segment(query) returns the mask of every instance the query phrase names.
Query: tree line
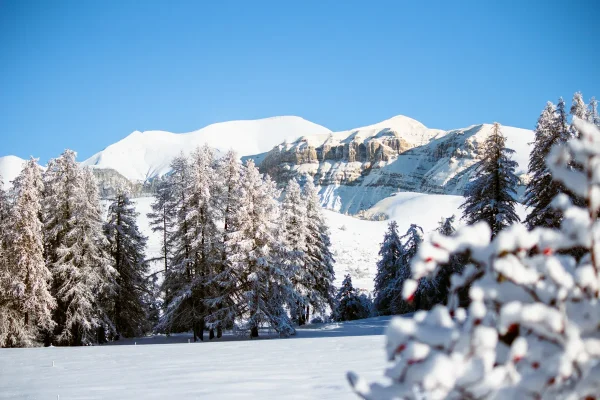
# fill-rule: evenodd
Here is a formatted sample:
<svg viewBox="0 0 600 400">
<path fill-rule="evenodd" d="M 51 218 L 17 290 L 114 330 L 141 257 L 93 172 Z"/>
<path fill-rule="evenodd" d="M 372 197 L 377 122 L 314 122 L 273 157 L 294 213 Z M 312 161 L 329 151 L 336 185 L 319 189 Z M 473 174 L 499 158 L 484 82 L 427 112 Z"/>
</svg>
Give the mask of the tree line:
<svg viewBox="0 0 600 400">
<path fill-rule="evenodd" d="M 58 158 L 50 160 L 44 171 L 33 158 L 28 161 L 8 192 L 0 191 L 0 346 L 6 347 L 45 345 L 87 345 L 141 335 L 151 331 L 174 332 L 193 331 L 194 340 L 203 339 L 207 330 L 211 339 L 234 327 L 252 337 L 258 336 L 260 327 L 269 326 L 282 335 L 295 334 L 295 325 L 307 323 L 311 315 L 335 309 L 334 271 L 328 229 L 319 203 L 318 192 L 310 180 L 301 188 L 297 181 L 291 181 L 283 195 L 269 176 L 260 174 L 252 161 L 242 164 L 232 151 L 217 159 L 210 148 L 203 146 L 187 157 L 182 155 L 171 162 L 172 171 L 156 183 L 158 187 L 149 217 L 153 231 L 161 233 L 161 283 L 157 273 L 150 273 L 150 261 L 146 257 L 146 239 L 137 226 L 138 213 L 125 190 L 117 190 L 106 210 L 102 206 L 93 172 L 78 165 L 74 151 L 67 150 Z"/>
</svg>

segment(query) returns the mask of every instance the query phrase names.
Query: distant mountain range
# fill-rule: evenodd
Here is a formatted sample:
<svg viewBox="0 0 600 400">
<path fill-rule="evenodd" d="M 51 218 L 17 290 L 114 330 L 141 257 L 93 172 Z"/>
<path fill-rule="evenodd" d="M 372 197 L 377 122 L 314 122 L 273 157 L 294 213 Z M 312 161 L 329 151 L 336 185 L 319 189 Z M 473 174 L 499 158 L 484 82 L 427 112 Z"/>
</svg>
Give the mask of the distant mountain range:
<svg viewBox="0 0 600 400">
<path fill-rule="evenodd" d="M 416 120 L 403 116 L 397 116 L 370 126 L 339 132 L 335 132 L 299 117 L 285 116 L 255 120 L 233 121 L 214 124 L 193 132 L 179 134 L 163 131 L 134 132 L 81 163 L 94 169 L 104 195 L 108 195 L 117 184 L 126 185 L 135 193 L 151 190 L 152 180 L 169 172 L 169 165 L 172 159 L 181 153 L 188 154 L 197 147 L 206 143 L 220 154 L 232 149 L 243 159 L 252 158 L 282 185 L 290 178 L 313 179 L 320 186 L 323 206 L 340 212 L 373 216 L 382 210 L 376 204 L 399 191 L 462 195 L 479 157 L 481 143 L 489 133 L 491 125 L 484 124 L 448 131 L 428 128 Z M 526 171 L 533 134 L 530 130 L 502 127 L 508 146 L 516 151 L 515 157 L 523 183 L 527 180 Z M 0 157 L 0 172 L 6 184 L 17 176 L 24 160 L 14 156 Z"/>
</svg>

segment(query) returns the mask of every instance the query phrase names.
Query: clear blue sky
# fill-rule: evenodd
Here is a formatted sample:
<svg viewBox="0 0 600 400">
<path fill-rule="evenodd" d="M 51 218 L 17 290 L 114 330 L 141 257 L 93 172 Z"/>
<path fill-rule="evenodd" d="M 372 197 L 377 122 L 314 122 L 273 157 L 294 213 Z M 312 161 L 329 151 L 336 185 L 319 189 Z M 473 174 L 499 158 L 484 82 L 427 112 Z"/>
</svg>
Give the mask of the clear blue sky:
<svg viewBox="0 0 600 400">
<path fill-rule="evenodd" d="M 44 162 L 70 147 L 79 152 L 80 161 L 136 130 L 162 129 L 177 132 L 191 131 L 217 121 L 258 118 L 279 115 L 298 115 L 336 131 L 374 123 L 398 114 L 410 116 L 433 128 L 450 129 L 488 121 L 532 129 L 545 102 L 563 96 L 569 99 L 575 91 L 582 91 L 586 100 L 593 95 L 600 97 L 600 2 L 595 0 L 555 1 L 461 1 L 331 1 L 173 1 L 95 0 L 52 1 L 0 0 L 0 155 L 37 156 Z"/>
</svg>

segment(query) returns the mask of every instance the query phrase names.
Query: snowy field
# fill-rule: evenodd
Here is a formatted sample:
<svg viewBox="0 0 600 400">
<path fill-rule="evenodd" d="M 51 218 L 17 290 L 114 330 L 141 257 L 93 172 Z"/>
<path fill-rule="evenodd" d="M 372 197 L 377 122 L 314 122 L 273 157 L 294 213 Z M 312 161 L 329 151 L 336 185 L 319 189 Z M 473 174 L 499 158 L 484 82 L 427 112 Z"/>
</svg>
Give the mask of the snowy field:
<svg viewBox="0 0 600 400">
<path fill-rule="evenodd" d="M 122 345 L 108 345 L 91 347 L 6 349 L 0 349 L 0 399 L 78 399 L 249 399 L 355 399 L 344 376 L 349 369 L 370 380 L 380 379 L 385 363 L 383 330 L 389 321 L 389 316 L 356 321 L 310 326 L 298 330 L 297 336 L 288 339 L 250 340 L 233 340 L 229 337 L 209 342 L 188 343 L 189 335 L 179 335 L 169 338 L 163 336 L 122 341 Z"/>
</svg>

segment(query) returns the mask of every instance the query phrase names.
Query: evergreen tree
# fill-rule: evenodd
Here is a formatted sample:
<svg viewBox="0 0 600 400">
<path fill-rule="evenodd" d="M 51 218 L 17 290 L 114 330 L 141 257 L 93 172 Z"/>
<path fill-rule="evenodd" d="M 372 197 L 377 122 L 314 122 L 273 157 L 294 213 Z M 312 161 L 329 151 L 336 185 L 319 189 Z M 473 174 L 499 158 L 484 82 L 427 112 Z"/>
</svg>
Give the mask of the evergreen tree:
<svg viewBox="0 0 600 400">
<path fill-rule="evenodd" d="M 541 114 L 536 125 L 534 146 L 530 154 L 529 169 L 530 180 L 525 191 L 525 203 L 531 210 L 524 221 L 530 230 L 539 226 L 554 228 L 559 227 L 562 219 L 562 213 L 551 206 L 553 199 L 564 190 L 561 184 L 554 180 L 546 164 L 546 159 L 552 147 L 567 140 L 566 131 L 562 131 L 561 122 L 556 107 L 549 101 Z"/>
<path fill-rule="evenodd" d="M 392 294 L 390 308 L 393 314 L 401 314 L 420 309 L 421 305 L 421 300 L 424 294 L 429 290 L 429 282 L 423 281 L 419 283 L 419 290 L 416 296 L 411 303 L 404 300 L 402 296 L 403 287 L 406 280 L 411 278 L 411 274 L 410 263 L 417 253 L 419 247 L 423 240 L 423 229 L 419 226 L 412 223 L 406 233 L 400 239 L 401 247 L 396 267 L 396 274 L 390 290 Z"/>
<path fill-rule="evenodd" d="M 348 321 L 370 317 L 370 300 L 363 294 L 362 296 L 353 286 L 351 277 L 348 273 L 344 279 L 342 285 L 339 289 L 336 298 L 337 308 L 336 308 L 333 316 L 336 321 Z"/>
<path fill-rule="evenodd" d="M 324 313 L 327 305 L 333 310 L 335 295 L 335 289 L 333 285 L 335 274 L 333 265 L 335 261 L 330 249 L 331 243 L 328 227 L 320 204 L 318 192 L 311 179 L 308 179 L 303 189 L 303 197 L 306 202 L 306 222 L 307 228 L 305 266 L 306 273 L 310 280 L 309 290 L 307 295 L 308 303 L 306 311 L 305 321 L 310 321 L 310 307 L 312 306 L 314 312 Z"/>
<path fill-rule="evenodd" d="M 147 322 L 148 304 L 144 301 L 149 293 L 146 284 L 146 275 L 148 271 L 148 266 L 144 258 L 144 254 L 147 238 L 140 233 L 136 221 L 138 215 L 127 193 L 122 190 L 118 190 L 113 201 L 109 206 L 108 219 L 104 227 L 105 234 L 108 240 L 112 264 L 117 274 L 114 301 L 111 316 L 118 336 L 131 337 L 140 335 L 148 329 Z"/>
<path fill-rule="evenodd" d="M 154 195 L 154 201 L 151 206 L 151 212 L 147 214 L 152 232 L 159 232 L 161 236 L 161 253 L 165 277 L 167 274 L 172 253 L 172 238 L 176 220 L 177 213 L 173 190 L 173 186 L 170 177 L 163 177 L 158 179 L 156 186 L 156 191 Z M 169 294 L 165 292 L 165 299 L 169 298 Z"/>
<path fill-rule="evenodd" d="M 246 164 L 241 193 L 241 207 L 236 210 L 232 223 L 236 232 L 230 239 L 231 258 L 235 269 L 241 272 L 241 307 L 244 319 L 252 337 L 257 337 L 259 325 L 269 323 L 276 331 L 285 336 L 296 333 L 284 308 L 293 294 L 293 288 L 286 272 L 281 269 L 275 261 L 275 252 L 278 245 L 275 235 L 278 219 L 278 205 L 277 200 L 279 193 L 274 182 L 267 176 L 262 176 L 250 159 Z"/>
<path fill-rule="evenodd" d="M 10 209 L 9 224 L 10 235 L 7 241 L 7 260 L 9 267 L 10 280 L 9 284 L 11 301 L 23 318 L 23 329 L 20 328 L 16 318 L 9 316 L 10 320 L 15 321 L 13 327 L 17 337 L 7 338 L 10 345 L 30 345 L 40 338 L 40 333 L 50 331 L 54 326 L 52 319 L 52 311 L 55 307 L 56 303 L 50 292 L 51 274 L 44 262 L 44 254 L 41 216 L 41 201 L 43 185 L 40 168 L 34 158 L 26 162 L 22 171 L 13 184 L 11 195 L 13 203 Z"/>
<path fill-rule="evenodd" d="M 592 97 L 588 106 L 588 122 L 592 123 L 598 127 L 600 127 L 600 116 L 598 112 L 598 105 L 597 100 L 593 97 Z"/>
<path fill-rule="evenodd" d="M 392 300 L 395 296 L 393 290 L 399 261 L 402 250 L 402 246 L 398 232 L 398 227 L 396 221 L 392 220 L 389 224 L 379 251 L 380 258 L 377 263 L 377 272 L 374 283 L 375 307 L 380 315 L 388 315 L 392 314 Z"/>
<path fill-rule="evenodd" d="M 241 177 L 242 172 L 241 165 L 235 152 L 230 151 L 217 161 L 215 177 L 216 181 L 214 186 L 213 207 L 217 210 L 221 224 L 220 230 L 221 236 L 219 241 L 220 259 L 215 261 L 212 273 L 209 282 L 210 294 L 207 304 L 210 310 L 207 321 L 211 327 L 215 327 L 217 331 L 216 337 L 221 337 L 223 328 L 232 326 L 239 313 L 237 301 L 237 291 L 241 276 L 241 272 L 234 267 L 234 261 L 231 256 L 230 248 L 235 243 L 236 231 L 233 222 L 236 210 L 241 207 Z"/>
<path fill-rule="evenodd" d="M 502 135 L 499 124 L 495 122 L 490 133 L 483 146 L 483 158 L 476 171 L 476 179 L 469 184 L 465 196 L 465 202 L 460 206 L 463 210 L 463 219 L 470 225 L 480 221 L 486 221 L 490 226 L 494 238 L 502 229 L 511 224 L 519 221 L 515 208 L 516 187 L 519 181 L 515 173 L 517 163 L 510 158 L 514 151 L 505 146 L 506 138 Z"/>
<path fill-rule="evenodd" d="M 165 301 L 166 306 L 158 328 L 170 332 L 186 331 L 192 328 L 191 295 L 187 289 L 192 282 L 193 270 L 191 231 L 188 219 L 190 201 L 188 197 L 188 190 L 190 186 L 191 176 L 190 164 L 187 158 L 181 154 L 171 162 L 171 173 L 168 177 L 172 192 L 172 202 L 170 206 L 175 214 L 175 228 L 170 239 L 173 251 L 171 264 L 165 276 L 163 284 L 163 290 L 166 296 Z"/>
<path fill-rule="evenodd" d="M 281 247 L 280 260 L 283 268 L 289 276 L 294 289 L 295 296 L 291 297 L 289 306 L 293 320 L 302 326 L 305 322 L 305 308 L 308 304 L 308 296 L 312 289 L 312 277 L 306 267 L 307 250 L 306 241 L 308 235 L 306 214 L 307 208 L 305 200 L 302 195 L 301 188 L 296 180 L 292 179 L 288 183 L 281 206 L 280 231 L 278 236 L 281 241 Z"/>
<path fill-rule="evenodd" d="M 18 279 L 18 275 L 13 266 L 9 263 L 8 254 L 8 246 L 11 233 L 8 220 L 9 216 L 9 202 L 7 194 L 3 189 L 3 183 L 1 175 L 0 178 L 0 347 L 9 347 L 22 345 L 26 345 L 33 339 L 24 322 L 24 316 L 20 310 L 20 292 L 22 288 Z"/>
<path fill-rule="evenodd" d="M 67 149 L 59 158 L 51 160 L 44 175 L 46 193 L 43 210 L 46 245 L 46 258 L 49 268 L 53 275 L 53 292 L 58 305 L 54 313 L 56 342 L 69 345 L 81 345 L 95 342 L 97 330 L 107 320 L 105 311 L 98 301 L 102 292 L 108 289 L 112 280 L 112 270 L 106 251 L 102 230 L 101 213 L 96 183 L 91 171 L 81 169 L 75 160 L 77 154 Z"/>
<path fill-rule="evenodd" d="M 441 219 L 438 224 L 438 229 L 437 227 L 436 231 L 445 236 L 450 236 L 454 234 L 456 230 L 454 226 L 455 220 L 455 215 L 450 216 L 452 217 L 445 218 L 441 218 Z"/>
<path fill-rule="evenodd" d="M 573 97 L 572 104 L 570 109 L 570 113 L 572 117 L 576 117 L 584 120 L 588 120 L 588 108 L 586 105 L 581 92 L 576 92 Z M 571 124 L 570 129 L 574 137 L 578 137 L 579 133 L 573 124 Z"/>
</svg>

